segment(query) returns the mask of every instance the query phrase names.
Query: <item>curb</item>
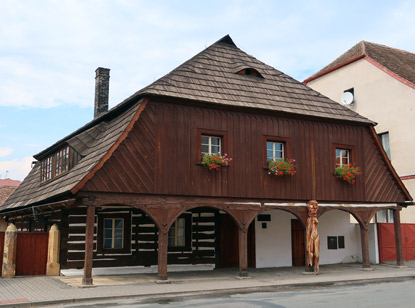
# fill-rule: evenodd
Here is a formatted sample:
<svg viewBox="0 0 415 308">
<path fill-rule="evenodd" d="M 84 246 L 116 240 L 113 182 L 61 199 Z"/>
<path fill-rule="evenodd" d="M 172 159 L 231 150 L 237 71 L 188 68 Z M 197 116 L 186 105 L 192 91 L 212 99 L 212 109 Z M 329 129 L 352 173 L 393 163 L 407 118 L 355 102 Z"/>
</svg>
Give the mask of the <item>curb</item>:
<svg viewBox="0 0 415 308">
<path fill-rule="evenodd" d="M 136 299 L 141 300 L 136 304 L 145 304 L 156 303 L 165 304 L 169 302 L 181 300 L 208 297 L 212 295 L 217 295 L 221 296 L 228 295 L 253 293 L 264 292 L 279 292 L 306 289 L 313 289 L 325 287 L 337 287 L 353 285 L 363 285 L 379 283 L 386 283 L 401 282 L 415 280 L 415 275 L 391 277 L 366 279 L 346 280 L 318 282 L 300 283 L 274 285 L 255 287 L 246 287 L 211 290 L 203 290 L 184 292 L 174 292 L 159 294 L 152 294 L 128 295 L 105 297 L 95 297 L 67 299 L 46 301 L 30 302 L 14 303 L 0 304 L 0 307 L 34 307 L 69 304 L 76 304 L 90 302 L 100 302 L 123 299 Z"/>
</svg>

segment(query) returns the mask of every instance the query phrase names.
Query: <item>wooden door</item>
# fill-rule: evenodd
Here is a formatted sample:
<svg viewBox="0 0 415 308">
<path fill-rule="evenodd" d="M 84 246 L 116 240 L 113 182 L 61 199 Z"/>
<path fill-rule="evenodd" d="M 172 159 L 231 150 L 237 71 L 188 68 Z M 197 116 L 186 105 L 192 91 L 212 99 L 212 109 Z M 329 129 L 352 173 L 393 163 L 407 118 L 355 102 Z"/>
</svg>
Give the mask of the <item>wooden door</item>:
<svg viewBox="0 0 415 308">
<path fill-rule="evenodd" d="M 292 219 L 291 222 L 291 226 L 292 248 L 292 265 L 295 266 L 305 266 L 305 232 L 304 227 L 300 220 L 296 219 Z"/>
<path fill-rule="evenodd" d="M 17 233 L 16 262 L 16 276 L 29 275 L 46 275 L 46 268 L 48 248 L 48 238 L 49 234 L 46 232 L 24 232 L 20 233 Z"/>
<path fill-rule="evenodd" d="M 231 217 L 227 215 L 221 215 L 220 222 L 220 260 L 219 267 L 225 268 L 228 267 L 239 267 L 239 250 L 238 227 Z M 255 268 L 256 264 L 255 251 L 255 222 L 252 222 L 248 230 L 248 267 Z"/>
</svg>

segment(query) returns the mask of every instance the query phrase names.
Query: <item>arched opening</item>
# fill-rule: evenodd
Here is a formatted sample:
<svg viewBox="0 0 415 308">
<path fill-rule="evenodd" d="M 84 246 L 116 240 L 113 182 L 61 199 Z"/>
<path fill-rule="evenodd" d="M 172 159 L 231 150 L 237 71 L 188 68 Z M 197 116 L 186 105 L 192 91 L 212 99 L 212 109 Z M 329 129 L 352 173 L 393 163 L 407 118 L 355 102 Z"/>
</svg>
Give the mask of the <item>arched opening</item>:
<svg viewBox="0 0 415 308">
<path fill-rule="evenodd" d="M 271 209 L 259 214 L 255 221 L 256 260 L 256 268 L 278 267 L 299 266 L 304 266 L 305 262 L 305 244 L 304 246 L 305 236 L 304 226 L 301 221 L 295 214 L 288 210 L 280 209 Z"/>
<path fill-rule="evenodd" d="M 236 218 L 230 213 L 220 207 L 193 207 L 182 212 L 178 215 L 169 230 L 168 264 L 209 264 L 216 268 L 231 268 L 239 266 L 239 240 L 238 233 L 239 227 L 236 222 Z M 252 222 L 248 230 L 248 267 L 255 267 L 255 227 Z M 179 243 L 178 247 L 172 247 Z"/>
<path fill-rule="evenodd" d="M 354 263 L 358 263 L 362 262 L 361 236 L 359 223 L 354 219 L 350 218 L 351 213 L 348 211 L 334 208 L 324 212 L 318 219 L 318 230 L 320 237 L 320 264 Z"/>
</svg>

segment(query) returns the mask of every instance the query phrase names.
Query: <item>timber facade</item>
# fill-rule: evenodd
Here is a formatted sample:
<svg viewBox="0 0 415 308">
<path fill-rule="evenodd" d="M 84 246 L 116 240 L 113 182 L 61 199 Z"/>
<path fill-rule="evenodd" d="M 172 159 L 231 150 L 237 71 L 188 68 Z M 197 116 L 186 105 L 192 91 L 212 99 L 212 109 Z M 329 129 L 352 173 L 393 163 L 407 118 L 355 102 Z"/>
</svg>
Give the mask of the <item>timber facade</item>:
<svg viewBox="0 0 415 308">
<path fill-rule="evenodd" d="M 307 201 L 317 200 L 320 206 L 319 217 L 333 208 L 351 214 L 360 226 L 363 267 L 369 267 L 368 236 L 369 222 L 376 212 L 386 208 L 394 210 L 397 251 L 399 257 L 399 211 L 411 198 L 387 158 L 375 134 L 373 122 L 334 102 L 243 52 L 226 36 L 170 73 L 132 96 L 109 111 L 101 111 L 94 120 L 35 156 L 38 162 L 18 189 L 0 208 L 0 214 L 21 231 L 47 230 L 54 222 L 61 229 L 60 268 L 84 268 L 84 284 L 92 284 L 91 266 L 158 265 L 158 279 L 167 280 L 167 264 L 213 264 L 217 267 L 239 266 L 239 274 L 244 277 L 248 266 L 255 266 L 255 223 L 259 215 L 278 209 L 290 213 L 304 226 L 307 218 Z M 347 154 L 347 163 L 358 165 L 362 173 L 352 185 L 333 176 L 340 150 Z M 270 174 L 268 164 L 270 152 L 283 158 L 295 159 L 296 174 L 280 176 Z M 217 170 L 210 170 L 201 163 L 205 148 L 226 153 L 233 161 Z M 48 170 L 43 162 L 52 156 L 52 170 L 66 170 L 47 181 L 41 181 Z M 67 160 L 56 154 L 64 146 L 69 146 L 72 159 Z"/>
</svg>

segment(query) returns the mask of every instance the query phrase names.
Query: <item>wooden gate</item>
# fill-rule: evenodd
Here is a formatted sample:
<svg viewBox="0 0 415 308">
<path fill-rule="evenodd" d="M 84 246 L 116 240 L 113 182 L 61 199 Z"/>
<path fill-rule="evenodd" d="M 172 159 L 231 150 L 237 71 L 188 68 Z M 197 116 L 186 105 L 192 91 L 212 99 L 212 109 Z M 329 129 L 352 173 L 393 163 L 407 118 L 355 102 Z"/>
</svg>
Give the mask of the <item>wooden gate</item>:
<svg viewBox="0 0 415 308">
<path fill-rule="evenodd" d="M 377 226 L 378 234 L 379 256 L 379 262 L 381 263 L 385 261 L 396 261 L 396 256 L 394 224 L 392 223 L 378 223 Z M 402 251 L 404 260 L 415 260 L 415 224 L 401 224 Z"/>
<path fill-rule="evenodd" d="M 48 238 L 49 234 L 46 232 L 24 232 L 20 233 L 17 233 L 16 262 L 16 276 L 29 275 L 46 275 L 46 268 L 48 248 Z"/>
</svg>

